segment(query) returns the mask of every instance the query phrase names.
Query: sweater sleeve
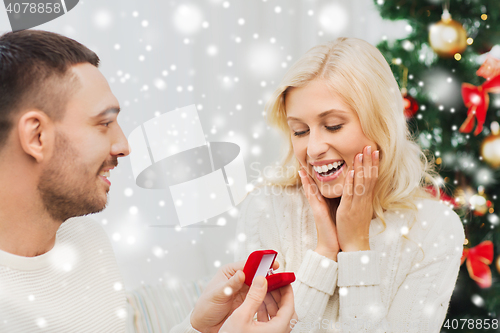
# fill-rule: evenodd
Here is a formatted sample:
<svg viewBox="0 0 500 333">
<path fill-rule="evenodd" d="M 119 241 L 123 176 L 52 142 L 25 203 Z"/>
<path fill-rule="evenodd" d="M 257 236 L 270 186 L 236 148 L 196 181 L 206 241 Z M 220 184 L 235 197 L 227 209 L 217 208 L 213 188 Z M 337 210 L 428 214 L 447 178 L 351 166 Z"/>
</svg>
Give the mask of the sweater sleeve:
<svg viewBox="0 0 500 333">
<path fill-rule="evenodd" d="M 439 332 L 445 319 L 449 303 L 458 275 L 465 236 L 461 221 L 456 213 L 444 205 L 438 204 L 439 208 L 434 211 L 433 227 L 422 242 L 422 248 L 425 254 L 423 260 L 415 262 L 406 277 L 398 287 L 397 291 L 390 304 L 384 304 L 381 297 L 379 263 L 381 253 L 374 251 L 342 252 L 338 254 L 339 275 L 338 277 L 341 327 L 343 332 Z"/>
<path fill-rule="evenodd" d="M 296 275 L 296 280 L 292 285 L 294 291 L 295 307 L 298 319 L 298 323 L 293 328 L 292 333 L 305 332 L 312 332 L 310 323 L 321 322 L 329 299 L 333 294 L 337 284 L 338 266 L 337 262 L 321 255 L 314 251 L 309 249 L 306 254 Z M 307 325 L 300 325 L 304 323 Z"/>
<path fill-rule="evenodd" d="M 170 333 L 202 333 L 192 327 L 190 322 L 190 318 L 192 313 L 192 311 L 191 311 L 182 322 L 174 327 L 170 330 Z"/>
<path fill-rule="evenodd" d="M 301 204 L 297 201 L 290 200 L 289 197 L 277 195 L 265 195 L 265 187 L 261 193 L 250 193 L 242 205 L 237 226 L 237 243 L 235 261 L 245 260 L 251 252 L 260 249 L 272 249 L 278 252 L 277 260 L 280 265 L 278 272 L 290 270 L 284 257 L 285 243 L 283 229 L 286 223 L 300 223 L 301 216 L 289 216 L 296 213 L 294 205 Z M 309 332 L 310 328 L 306 330 L 307 325 L 300 324 L 316 321 L 323 316 L 328 300 L 333 294 L 337 284 L 337 262 L 323 256 L 312 250 L 307 251 L 296 274 L 296 281 L 291 285 L 294 291 L 295 309 L 299 321 L 293 325 L 292 333 Z M 289 246 L 295 246 L 300 243 L 301 239 L 293 239 Z"/>
</svg>

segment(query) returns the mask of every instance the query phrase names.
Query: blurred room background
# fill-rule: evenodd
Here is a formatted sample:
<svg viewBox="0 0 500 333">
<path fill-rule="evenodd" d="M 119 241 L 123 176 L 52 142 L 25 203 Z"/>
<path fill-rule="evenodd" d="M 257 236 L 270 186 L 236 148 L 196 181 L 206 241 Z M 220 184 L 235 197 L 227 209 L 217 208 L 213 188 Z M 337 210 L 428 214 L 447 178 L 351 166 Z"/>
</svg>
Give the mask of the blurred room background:
<svg viewBox="0 0 500 333">
<path fill-rule="evenodd" d="M 373 0 L 326 1 L 322 0 L 262 0 L 240 1 L 206 0 L 177 1 L 129 0 L 84 0 L 64 16 L 35 28 L 59 33 L 75 39 L 95 51 L 101 59 L 101 69 L 122 107 L 118 120 L 126 136 L 134 129 L 153 117 L 180 107 L 196 104 L 207 141 L 223 141 L 237 143 L 242 150 L 249 183 L 258 183 L 259 171 L 276 161 L 282 153 L 280 136 L 268 127 L 263 113 L 265 103 L 289 67 L 312 46 L 342 36 L 361 38 L 375 45 L 382 41 L 403 38 L 412 31 L 404 20 L 393 22 L 381 18 Z M 202 223 L 180 228 L 169 190 L 147 190 L 137 186 L 131 171 L 130 157 L 119 159 L 119 167 L 111 172 L 108 208 L 92 217 L 101 223 L 110 238 L 123 276 L 126 289 L 134 289 L 144 284 L 201 278 L 214 275 L 220 266 L 233 261 L 237 208 Z M 0 32 L 11 31 L 5 11 L 0 11 Z"/>
</svg>

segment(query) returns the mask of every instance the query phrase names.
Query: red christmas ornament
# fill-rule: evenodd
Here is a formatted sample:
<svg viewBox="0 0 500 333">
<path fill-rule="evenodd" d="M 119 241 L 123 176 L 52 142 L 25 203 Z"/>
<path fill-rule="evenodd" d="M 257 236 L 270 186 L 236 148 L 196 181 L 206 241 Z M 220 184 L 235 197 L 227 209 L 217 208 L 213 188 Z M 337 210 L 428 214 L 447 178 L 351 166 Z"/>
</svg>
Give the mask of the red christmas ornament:
<svg viewBox="0 0 500 333">
<path fill-rule="evenodd" d="M 493 257 L 493 242 L 489 241 L 484 241 L 474 247 L 468 249 L 464 249 L 461 259 L 461 265 L 467 258 L 466 265 L 467 269 L 471 278 L 482 288 L 487 288 L 491 286 L 492 282 L 491 269 L 487 266 L 492 263 Z"/>
<path fill-rule="evenodd" d="M 401 90 L 403 98 L 404 113 L 406 118 L 408 119 L 413 117 L 417 112 L 419 108 L 418 102 L 411 96 L 407 94 L 407 91 L 405 87 Z"/>
</svg>

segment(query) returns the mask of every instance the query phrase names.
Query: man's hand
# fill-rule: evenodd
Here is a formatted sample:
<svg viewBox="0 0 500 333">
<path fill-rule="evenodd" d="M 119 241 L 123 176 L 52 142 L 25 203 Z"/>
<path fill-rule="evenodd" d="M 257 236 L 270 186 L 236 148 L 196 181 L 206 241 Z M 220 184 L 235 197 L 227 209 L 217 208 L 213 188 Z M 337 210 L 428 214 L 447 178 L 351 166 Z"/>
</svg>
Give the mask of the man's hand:
<svg viewBox="0 0 500 333">
<path fill-rule="evenodd" d="M 216 275 L 205 288 L 202 294 L 196 303 L 190 319 L 192 327 L 201 332 L 206 333 L 219 332 L 219 330 L 229 316 L 243 303 L 250 288 L 244 283 L 245 275 L 242 270 L 245 264 L 244 260 L 239 262 L 230 264 L 224 266 L 218 271 Z M 274 271 L 279 268 L 279 263 L 275 261 L 273 267 Z"/>
<path fill-rule="evenodd" d="M 272 292 L 277 292 L 273 298 L 276 302 L 277 309 L 267 312 L 272 313 L 270 321 L 265 314 L 264 322 L 260 321 L 254 321 L 253 318 L 256 312 L 258 312 L 258 317 L 263 315 L 260 311 L 265 298 L 267 293 L 267 281 L 262 275 L 255 278 L 243 304 L 233 312 L 220 329 L 218 333 L 266 333 L 270 332 L 277 333 L 289 333 L 291 330 L 290 322 L 293 318 L 298 319 L 294 309 L 294 303 L 293 292 L 291 284 Z"/>
</svg>

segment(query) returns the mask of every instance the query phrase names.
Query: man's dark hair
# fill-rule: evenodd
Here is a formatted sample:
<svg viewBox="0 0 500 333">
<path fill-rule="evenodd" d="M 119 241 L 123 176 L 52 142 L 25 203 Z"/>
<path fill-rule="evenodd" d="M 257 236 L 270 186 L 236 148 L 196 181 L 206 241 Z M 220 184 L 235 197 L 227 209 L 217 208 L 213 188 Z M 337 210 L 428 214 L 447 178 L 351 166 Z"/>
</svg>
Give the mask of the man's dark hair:
<svg viewBox="0 0 500 333">
<path fill-rule="evenodd" d="M 72 66 L 82 63 L 89 63 L 98 68 L 99 58 L 95 53 L 83 45 L 74 40 L 58 34 L 39 30 L 24 30 L 13 32 L 9 32 L 0 36 L 0 150 L 3 148 L 14 125 L 13 121 L 16 114 L 25 108 L 35 108 L 44 112 L 54 121 L 59 121 L 64 118 L 65 110 L 70 94 L 77 88 L 79 83 L 74 75 L 67 70 Z"/>
</svg>

